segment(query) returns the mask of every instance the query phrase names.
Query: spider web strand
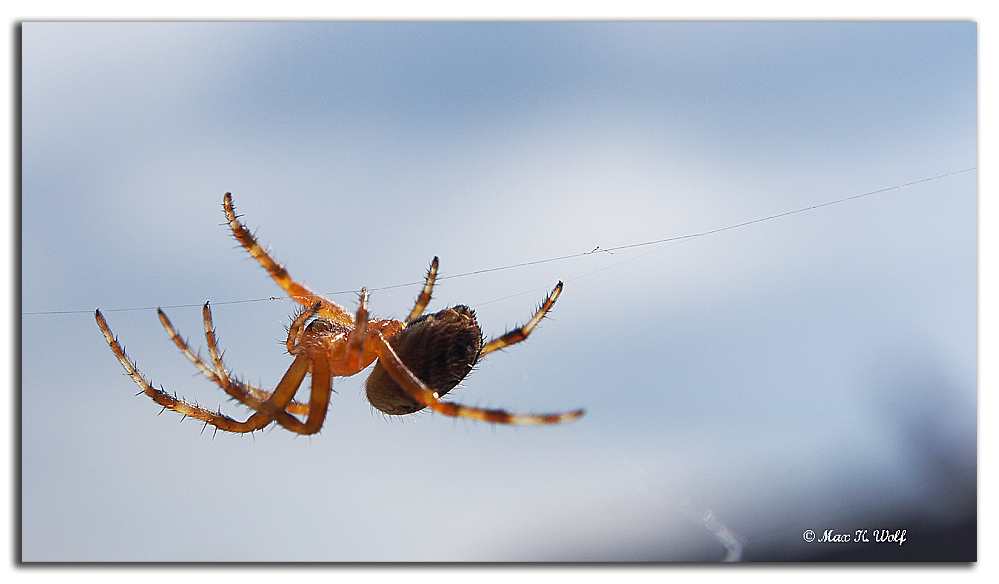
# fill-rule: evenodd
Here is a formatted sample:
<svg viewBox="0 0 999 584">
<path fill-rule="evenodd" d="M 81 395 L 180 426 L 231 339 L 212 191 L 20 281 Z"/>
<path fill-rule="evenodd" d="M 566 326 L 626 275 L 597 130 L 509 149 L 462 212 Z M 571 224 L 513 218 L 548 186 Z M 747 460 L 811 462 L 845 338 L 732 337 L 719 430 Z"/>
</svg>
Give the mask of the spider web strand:
<svg viewBox="0 0 999 584">
<path fill-rule="evenodd" d="M 673 242 L 678 243 L 773 220 L 902 189 L 944 178 L 977 170 L 975 166 L 896 185 L 792 210 L 696 233 L 606 248 L 598 246 L 590 251 L 511 264 L 449 275 L 437 276 L 437 281 L 466 277 L 583 257 L 601 253 L 611 253 L 615 251 L 652 246 Z M 158 308 L 176 309 L 183 308 L 200 308 L 204 303 L 191 303 L 170 305 L 101 309 L 105 312 L 121 312 L 154 310 Z M 226 305 L 291 300 L 290 296 L 271 296 L 263 298 L 213 302 L 213 305 Z M 27 311 L 22 311 L 22 316 L 77 314 L 93 312 L 88 310 Z M 425 284 L 422 280 L 399 284 L 377 287 L 368 287 L 367 291 L 383 291 Z M 660 250 L 656 249 L 573 278 L 575 280 L 645 256 Z M 321 295 L 332 296 L 350 294 L 358 294 L 358 289 L 331 292 L 317 293 L 317 297 Z"/>
</svg>

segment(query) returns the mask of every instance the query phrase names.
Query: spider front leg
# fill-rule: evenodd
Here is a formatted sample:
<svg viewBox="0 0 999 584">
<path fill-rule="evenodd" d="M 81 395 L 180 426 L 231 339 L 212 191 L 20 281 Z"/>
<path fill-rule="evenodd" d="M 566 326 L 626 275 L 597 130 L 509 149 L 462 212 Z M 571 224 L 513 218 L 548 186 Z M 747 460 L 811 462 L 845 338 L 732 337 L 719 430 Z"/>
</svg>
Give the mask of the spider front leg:
<svg viewBox="0 0 999 584">
<path fill-rule="evenodd" d="M 227 394 L 245 405 L 259 410 L 261 404 L 272 398 L 270 394 L 263 399 L 249 393 L 242 384 L 233 380 L 224 365 L 218 346 L 209 303 L 206 302 L 203 308 L 203 316 L 206 339 L 210 356 L 215 367 L 214 374 L 211 378 L 218 383 Z M 298 315 L 294 320 L 289 328 L 288 340 L 289 352 L 296 356 L 300 351 L 292 348 L 293 338 L 296 343 L 304 336 L 304 323 L 321 309 L 321 303 L 316 302 L 309 308 Z M 279 409 L 288 409 L 289 400 L 285 400 Z M 309 410 L 306 406 L 304 413 L 308 414 Z M 297 391 L 297 384 L 291 396 Z"/>
<path fill-rule="evenodd" d="M 516 414 L 498 409 L 486 409 L 466 406 L 451 402 L 442 401 L 437 393 L 425 385 L 402 361 L 384 337 L 379 331 L 371 331 L 369 335 L 377 350 L 380 364 L 384 367 L 389 376 L 410 396 L 419 403 L 443 415 L 466 418 L 495 423 L 514 425 L 534 425 L 564 423 L 577 419 L 584 414 L 584 410 L 580 409 L 565 413 L 536 415 L 532 414 Z"/>
<path fill-rule="evenodd" d="M 269 400 L 258 404 L 247 404 L 257 410 L 258 414 L 272 418 L 287 429 L 300 434 L 308 435 L 318 433 L 323 425 L 327 414 L 332 388 L 332 377 L 329 358 L 325 351 L 325 344 L 319 340 L 321 336 L 332 331 L 334 327 L 327 321 L 319 319 L 314 321 L 297 333 L 298 341 L 292 352 L 296 355 L 296 363 L 300 358 L 311 364 L 312 384 L 307 417 L 305 423 L 293 416 L 279 404 Z M 299 315 L 289 332 L 289 342 L 298 327 L 321 307 L 317 302 L 312 308 Z"/>
<path fill-rule="evenodd" d="M 201 359 L 199 355 L 194 352 L 173 326 L 168 317 L 161 309 L 157 309 L 158 315 L 162 325 L 174 343 L 181 351 L 199 370 L 205 376 L 226 391 L 226 387 L 213 368 Z M 246 383 L 236 383 L 237 388 L 244 390 L 252 400 L 259 402 L 265 401 L 271 398 L 272 393 Z M 308 413 L 308 405 L 293 400 L 284 408 L 290 412 L 303 415 Z M 247 403 L 243 398 L 235 398 L 242 403 Z"/>
<path fill-rule="evenodd" d="M 296 363 L 301 359 L 311 363 L 311 369 L 312 381 L 308 416 L 304 423 L 290 414 L 275 401 L 268 401 L 252 406 L 257 410 L 257 414 L 272 418 L 287 429 L 300 434 L 309 435 L 319 432 L 323 425 L 327 414 L 332 388 L 332 378 L 330 372 L 329 363 L 325 356 L 311 356 L 307 353 L 303 352 L 296 357 Z"/>
<path fill-rule="evenodd" d="M 264 267 L 279 286 L 293 299 L 304 306 L 308 307 L 318 301 L 322 303 L 322 308 L 319 312 L 321 316 L 333 322 L 347 325 L 351 324 L 351 314 L 336 303 L 326 299 L 292 278 L 284 267 L 274 260 L 270 255 L 259 243 L 251 232 L 239 220 L 235 210 L 231 194 L 227 192 L 224 196 L 223 209 L 229 226 L 233 234 L 243 247 Z"/>
<path fill-rule="evenodd" d="M 218 349 L 209 307 L 207 302 L 204 309 L 205 332 L 209 350 L 218 377 L 224 390 L 241 402 L 257 411 L 254 415 L 267 420 L 275 420 L 285 428 L 300 434 L 315 434 L 321 429 L 327 414 L 332 386 L 329 362 L 321 343 L 316 343 L 315 338 L 330 331 L 332 327 L 329 322 L 321 319 L 304 326 L 308 320 L 322 309 L 322 302 L 316 302 L 298 315 L 289 328 L 288 345 L 295 344 L 289 351 L 296 356 L 292 367 L 303 363 L 312 375 L 312 388 L 306 422 L 302 422 L 287 412 L 286 406 L 297 391 L 305 375 L 299 376 L 289 396 L 278 391 L 286 388 L 281 383 L 270 400 L 262 401 L 253 399 L 236 388 L 238 384 L 231 379 L 223 363 Z"/>
<path fill-rule="evenodd" d="M 177 398 L 160 389 L 156 389 L 138 370 L 136 364 L 128 358 L 123 348 L 117 340 L 100 311 L 95 310 L 95 319 L 111 349 L 129 375 L 142 391 L 156 403 L 166 408 L 205 422 L 225 431 L 237 433 L 245 433 L 261 429 L 271 423 L 272 419 L 265 414 L 255 413 L 244 422 L 240 422 L 219 412 L 208 410 L 197 405 Z M 296 358 L 267 402 L 263 402 L 275 408 L 284 408 L 290 403 L 309 369 L 309 361 L 307 355 L 301 355 Z"/>
</svg>

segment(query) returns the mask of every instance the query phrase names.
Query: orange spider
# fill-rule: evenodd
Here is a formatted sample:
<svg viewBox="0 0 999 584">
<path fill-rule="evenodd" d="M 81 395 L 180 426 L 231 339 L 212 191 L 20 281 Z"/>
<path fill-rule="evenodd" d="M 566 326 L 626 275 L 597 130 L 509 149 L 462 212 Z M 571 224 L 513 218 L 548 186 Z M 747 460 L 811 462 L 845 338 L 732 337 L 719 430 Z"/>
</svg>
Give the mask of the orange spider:
<svg viewBox="0 0 999 584">
<path fill-rule="evenodd" d="M 162 310 L 158 310 L 160 321 L 179 349 L 207 377 L 233 398 L 256 411 L 243 422 L 187 402 L 154 387 L 137 369 L 115 337 L 99 309 L 94 315 L 111 349 L 142 392 L 164 407 L 205 422 L 225 431 L 241 433 L 262 429 L 274 421 L 300 435 L 319 432 L 327 414 L 334 376 L 354 376 L 375 361 L 375 367 L 366 382 L 366 395 L 372 406 L 388 415 L 407 415 L 428 407 L 447 416 L 470 418 L 494 423 L 525 425 L 569 422 L 583 415 L 582 409 L 560 414 L 532 415 L 464 406 L 440 400 L 468 374 L 483 355 L 525 340 L 554 304 L 563 287 L 560 281 L 527 324 L 485 343 L 473 311 L 463 304 L 423 316 L 430 299 L 438 268 L 438 258 L 434 258 L 426 276 L 425 285 L 406 321 L 368 318 L 368 291 L 363 288 L 355 315 L 292 279 L 284 268 L 266 252 L 236 216 L 230 192 L 224 195 L 223 209 L 234 236 L 288 294 L 306 308 L 291 322 L 285 346 L 295 359 L 272 393 L 234 379 L 223 364 L 216 340 L 209 303 L 203 306 L 204 327 L 211 363 L 206 363 L 186 344 Z M 293 399 L 308 372 L 312 375 L 310 400 L 306 405 Z M 306 415 L 304 423 L 293 414 Z"/>
</svg>

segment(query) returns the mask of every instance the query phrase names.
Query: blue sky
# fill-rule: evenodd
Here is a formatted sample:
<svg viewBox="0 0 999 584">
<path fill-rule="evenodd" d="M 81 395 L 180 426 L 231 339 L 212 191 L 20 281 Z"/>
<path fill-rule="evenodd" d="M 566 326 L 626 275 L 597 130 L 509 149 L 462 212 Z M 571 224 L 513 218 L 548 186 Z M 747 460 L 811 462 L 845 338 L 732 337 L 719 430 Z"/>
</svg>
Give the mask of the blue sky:
<svg viewBox="0 0 999 584">
<path fill-rule="evenodd" d="M 699 233 L 978 166 L 975 23 L 874 23 L 338 23 L 25 23 L 22 32 L 22 553 L 25 560 L 712 560 L 726 551 L 689 512 L 709 510 L 739 536 L 750 557 L 811 557 L 802 531 L 902 525 L 915 516 L 945 526 L 964 521 L 976 491 L 977 170 L 687 241 L 581 255 L 585 252 Z M 223 397 L 176 352 L 149 307 L 162 306 L 194 346 L 203 346 L 199 304 L 210 299 L 229 369 L 271 388 L 291 362 L 281 346 L 292 303 L 262 300 L 280 292 L 222 227 L 221 198 L 228 190 L 247 223 L 299 280 L 352 308 L 362 285 L 371 288 L 375 315 L 401 317 L 409 311 L 420 280 L 432 256 L 440 256 L 442 278 L 430 309 L 462 303 L 474 307 L 487 337 L 525 320 L 559 279 L 566 288 L 553 312 L 527 343 L 488 357 L 452 396 L 462 403 L 528 412 L 586 407 L 586 417 L 565 427 L 506 428 L 425 414 L 389 420 L 363 402 L 363 375 L 337 381 L 325 431 L 307 439 L 274 428 L 252 438 L 210 433 L 141 397 L 107 348 L 91 314 L 99 306 L 141 370 L 163 387 L 214 408 Z M 570 255 L 578 257 L 453 278 L 449 276 Z M 258 523 L 267 528 L 234 538 L 231 526 Z"/>
</svg>

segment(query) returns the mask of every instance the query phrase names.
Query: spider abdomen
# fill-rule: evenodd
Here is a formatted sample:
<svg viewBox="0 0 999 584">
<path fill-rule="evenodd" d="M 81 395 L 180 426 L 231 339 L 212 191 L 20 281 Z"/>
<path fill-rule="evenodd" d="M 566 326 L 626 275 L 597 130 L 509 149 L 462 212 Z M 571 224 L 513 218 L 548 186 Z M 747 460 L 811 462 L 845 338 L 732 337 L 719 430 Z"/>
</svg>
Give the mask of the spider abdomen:
<svg viewBox="0 0 999 584">
<path fill-rule="evenodd" d="M 442 397 L 464 379 L 478 361 L 483 344 L 483 338 L 473 310 L 466 306 L 460 305 L 422 316 L 407 323 L 404 329 L 387 341 L 407 368 L 429 388 Z M 389 415 L 405 415 L 424 409 L 425 405 L 416 400 L 393 380 L 379 360 L 365 383 L 368 401 L 377 409 Z"/>
</svg>

